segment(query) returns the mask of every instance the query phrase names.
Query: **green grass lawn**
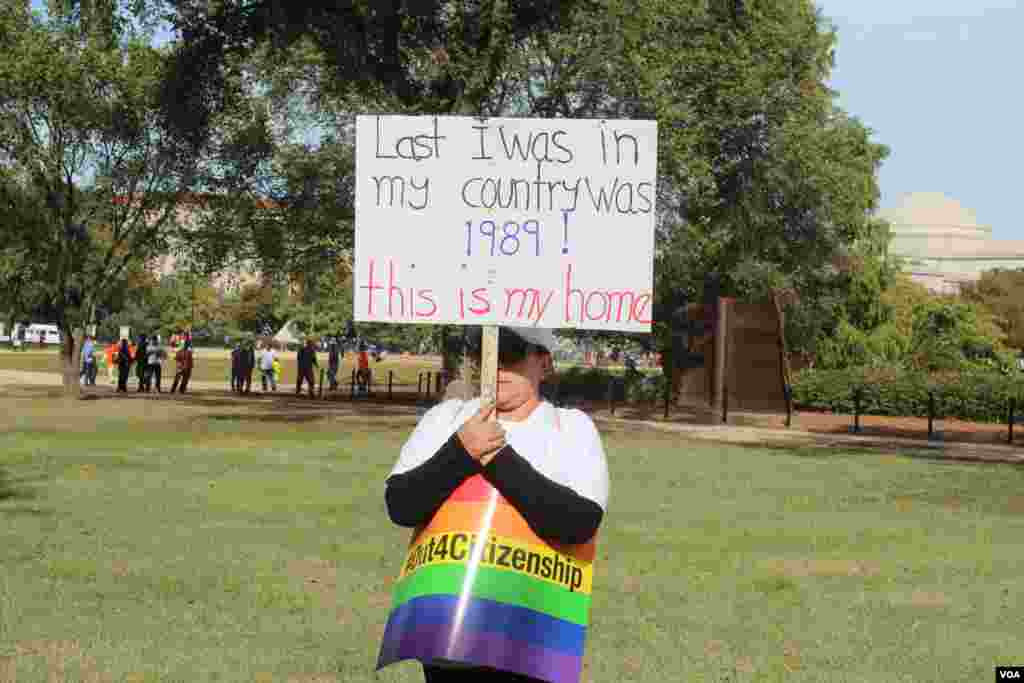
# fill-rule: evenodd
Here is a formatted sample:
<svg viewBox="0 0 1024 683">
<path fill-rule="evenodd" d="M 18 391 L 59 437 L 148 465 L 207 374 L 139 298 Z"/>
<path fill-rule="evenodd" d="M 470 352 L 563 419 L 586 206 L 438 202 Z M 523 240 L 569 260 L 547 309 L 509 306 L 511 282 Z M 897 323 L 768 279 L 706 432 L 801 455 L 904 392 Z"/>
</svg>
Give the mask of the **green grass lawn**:
<svg viewBox="0 0 1024 683">
<path fill-rule="evenodd" d="M 421 681 L 413 663 L 372 672 L 407 531 L 391 526 L 384 510 L 383 481 L 413 420 L 400 417 L 291 421 L 279 410 L 276 422 L 253 406 L 105 399 L 71 404 L 30 398 L 0 398 L 0 681 Z M 787 451 L 694 444 L 669 435 L 633 430 L 604 431 L 613 484 L 610 508 L 601 533 L 585 679 L 590 682 L 761 681 L 991 681 L 995 664 L 1024 664 L 1024 470 L 1010 466 L 955 464 L 892 455 L 821 450 Z"/>
</svg>

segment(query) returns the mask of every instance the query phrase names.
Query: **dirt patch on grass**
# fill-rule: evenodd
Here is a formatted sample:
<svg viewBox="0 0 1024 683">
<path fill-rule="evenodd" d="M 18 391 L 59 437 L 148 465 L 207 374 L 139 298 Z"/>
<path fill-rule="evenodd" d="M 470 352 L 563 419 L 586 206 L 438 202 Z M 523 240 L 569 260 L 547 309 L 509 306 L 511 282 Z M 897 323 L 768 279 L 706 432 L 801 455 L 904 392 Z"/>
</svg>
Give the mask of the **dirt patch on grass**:
<svg viewBox="0 0 1024 683">
<path fill-rule="evenodd" d="M 897 607 L 906 606 L 918 608 L 942 608 L 947 606 L 951 603 L 949 598 L 945 593 L 930 591 L 916 590 L 909 594 L 901 593 L 893 594 L 889 596 L 889 600 L 890 604 Z"/>
<path fill-rule="evenodd" d="M 32 640 L 15 643 L 15 658 L 7 658 L 7 664 L 0 658 L 0 682 L 6 683 L 4 676 L 9 674 L 11 682 L 17 680 L 18 659 L 34 657 L 42 657 L 46 659 L 50 682 L 69 680 L 65 672 L 78 670 L 82 683 L 107 683 L 114 680 L 111 676 L 100 673 L 93 658 L 84 653 L 79 643 L 73 640 Z"/>
<path fill-rule="evenodd" d="M 754 674 L 756 671 L 752 658 L 743 656 L 737 658 L 734 665 L 737 672 L 748 674 Z"/>
<path fill-rule="evenodd" d="M 821 559 L 781 559 L 764 562 L 767 569 L 777 575 L 792 577 L 824 577 L 845 576 L 870 577 L 879 574 L 881 570 L 880 564 L 874 562 L 851 560 Z"/>
<path fill-rule="evenodd" d="M 801 660 L 800 647 L 795 641 L 787 641 L 783 647 L 783 664 L 788 673 L 793 673 L 801 669 L 802 664 Z"/>
<path fill-rule="evenodd" d="M 14 657 L 0 657 L 0 683 L 15 683 L 16 679 L 16 661 Z"/>
<path fill-rule="evenodd" d="M 900 496 L 892 498 L 898 512 L 905 513 L 910 512 L 914 506 L 914 501 L 913 497 Z"/>
<path fill-rule="evenodd" d="M 1024 496 L 1013 496 L 1008 499 L 1006 510 L 1011 513 L 1018 514 L 1024 514 Z"/>
<path fill-rule="evenodd" d="M 319 558 L 308 558 L 300 560 L 295 560 L 289 563 L 288 574 L 302 579 L 304 589 L 317 597 L 323 606 L 333 606 L 337 599 L 337 568 L 329 561 Z"/>
</svg>

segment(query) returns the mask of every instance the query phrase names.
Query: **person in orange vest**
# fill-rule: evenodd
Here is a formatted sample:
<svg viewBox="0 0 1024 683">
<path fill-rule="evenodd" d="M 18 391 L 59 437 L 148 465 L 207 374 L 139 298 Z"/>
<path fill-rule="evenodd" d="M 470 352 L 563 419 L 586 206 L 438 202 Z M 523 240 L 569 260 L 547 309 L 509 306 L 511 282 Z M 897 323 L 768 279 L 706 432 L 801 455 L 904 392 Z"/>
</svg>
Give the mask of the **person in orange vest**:
<svg viewBox="0 0 1024 683">
<path fill-rule="evenodd" d="M 117 346 L 116 342 L 112 342 L 106 347 L 105 352 L 106 363 L 109 383 L 113 385 L 116 383 L 115 374 L 115 356 L 117 352 Z"/>
</svg>

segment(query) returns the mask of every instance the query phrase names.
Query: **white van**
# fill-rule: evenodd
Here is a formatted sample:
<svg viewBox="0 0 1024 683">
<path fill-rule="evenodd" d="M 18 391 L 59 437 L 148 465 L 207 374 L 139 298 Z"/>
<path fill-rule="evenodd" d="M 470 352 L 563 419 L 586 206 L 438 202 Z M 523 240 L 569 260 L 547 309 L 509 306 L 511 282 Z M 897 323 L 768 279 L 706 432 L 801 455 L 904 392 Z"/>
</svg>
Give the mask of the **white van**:
<svg viewBox="0 0 1024 683">
<path fill-rule="evenodd" d="M 28 344 L 37 344 L 41 342 L 47 345 L 60 345 L 62 339 L 60 331 L 58 326 L 54 324 L 48 324 L 34 323 L 29 325 L 26 330 L 25 341 Z"/>
</svg>

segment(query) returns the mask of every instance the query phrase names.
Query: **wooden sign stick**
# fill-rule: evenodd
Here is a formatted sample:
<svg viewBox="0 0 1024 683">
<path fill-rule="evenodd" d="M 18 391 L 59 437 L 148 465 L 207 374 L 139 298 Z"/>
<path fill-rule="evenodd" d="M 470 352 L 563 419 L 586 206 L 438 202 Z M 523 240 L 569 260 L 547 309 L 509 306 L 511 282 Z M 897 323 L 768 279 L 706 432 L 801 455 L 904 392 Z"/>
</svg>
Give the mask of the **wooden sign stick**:
<svg viewBox="0 0 1024 683">
<path fill-rule="evenodd" d="M 490 402 L 495 402 L 497 397 L 497 378 L 499 331 L 499 326 L 495 325 L 482 325 L 480 390 L 481 388 L 481 400 L 484 405 Z M 496 409 L 491 419 L 497 419 Z"/>
</svg>

